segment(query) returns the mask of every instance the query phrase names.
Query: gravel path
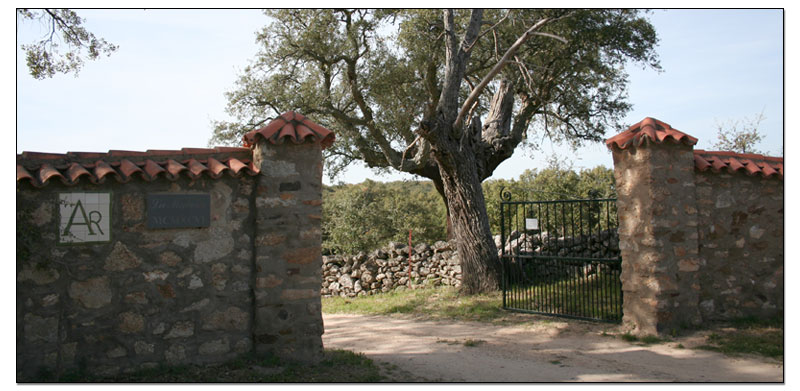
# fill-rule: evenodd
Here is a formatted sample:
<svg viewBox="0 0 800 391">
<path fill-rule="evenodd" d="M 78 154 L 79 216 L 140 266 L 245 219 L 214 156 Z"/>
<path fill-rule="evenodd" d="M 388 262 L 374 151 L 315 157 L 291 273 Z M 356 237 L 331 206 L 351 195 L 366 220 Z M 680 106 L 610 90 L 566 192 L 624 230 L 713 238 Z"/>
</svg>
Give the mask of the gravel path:
<svg viewBox="0 0 800 391">
<path fill-rule="evenodd" d="M 688 348 L 702 342 L 702 337 L 686 338 L 667 343 L 645 346 L 630 343 L 614 337 L 601 335 L 602 331 L 614 327 L 584 322 L 552 320 L 537 322 L 537 326 L 500 326 L 474 322 L 424 321 L 400 317 L 324 314 L 325 331 L 323 341 L 325 347 L 344 349 L 363 353 L 383 366 L 395 381 L 458 382 L 783 382 L 783 364 L 777 361 L 753 356 L 732 358 L 718 353 Z M 677 348 L 679 342 L 687 348 Z"/>
</svg>

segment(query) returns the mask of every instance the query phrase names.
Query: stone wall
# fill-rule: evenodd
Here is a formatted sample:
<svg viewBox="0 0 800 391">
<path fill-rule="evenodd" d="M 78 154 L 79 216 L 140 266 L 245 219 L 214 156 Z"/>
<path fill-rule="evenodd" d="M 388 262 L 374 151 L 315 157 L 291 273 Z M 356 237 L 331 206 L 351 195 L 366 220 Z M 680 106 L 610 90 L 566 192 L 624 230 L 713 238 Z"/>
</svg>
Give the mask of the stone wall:
<svg viewBox="0 0 800 391">
<path fill-rule="evenodd" d="M 255 194 L 255 313 L 254 335 L 257 353 L 271 352 L 305 361 L 315 361 L 321 357 L 323 328 L 321 312 L 320 287 L 322 260 L 321 256 L 322 155 L 319 143 L 273 145 L 268 143 L 261 143 L 256 146 L 254 153 L 255 162 L 261 169 Z"/>
<path fill-rule="evenodd" d="M 777 315 L 783 308 L 784 281 L 783 266 L 784 215 L 783 208 L 783 182 L 775 179 L 734 174 L 706 172 L 696 174 L 697 199 L 699 218 L 698 232 L 700 237 L 699 254 L 706 262 L 700 270 L 700 311 L 705 319 L 727 319 L 748 316 L 767 317 Z"/>
<path fill-rule="evenodd" d="M 42 366 L 53 371 L 86 368 L 100 375 L 111 375 L 128 370 L 156 366 L 160 363 L 177 364 L 221 361 L 251 350 L 252 256 L 252 218 L 250 197 L 255 179 L 246 177 L 167 181 L 117 183 L 112 180 L 103 185 L 84 184 L 68 187 L 54 181 L 44 190 L 22 187 L 16 194 L 24 208 L 32 211 L 32 223 L 41 235 L 28 262 L 17 265 L 17 370 L 22 377 L 35 375 Z M 58 245 L 58 192 L 111 190 L 112 240 L 105 244 L 79 245 Z M 211 223 L 209 228 L 183 228 L 154 230 L 146 228 L 145 193 L 211 193 Z"/>
<path fill-rule="evenodd" d="M 697 212 L 694 194 L 692 148 L 678 144 L 653 144 L 646 147 L 614 154 L 615 180 L 617 185 L 620 247 L 622 259 L 623 321 L 642 334 L 658 334 L 682 326 L 699 325 L 702 321 L 697 310 L 697 294 L 700 288 L 696 280 L 696 272 L 702 260 L 698 258 Z"/>
<path fill-rule="evenodd" d="M 94 375 L 108 375 L 166 364 L 198 364 L 223 362 L 244 353 L 273 354 L 291 361 L 312 362 L 321 359 L 323 330 L 320 301 L 321 259 L 322 149 L 333 142 L 333 133 L 290 111 L 244 137 L 248 148 L 189 149 L 170 151 L 47 154 L 26 152 L 17 156 L 17 381 L 31 381 L 43 370 L 53 375 L 82 370 Z M 169 199 L 171 216 L 161 221 L 156 199 Z M 162 228 L 168 226 L 189 226 L 193 228 Z"/>
<path fill-rule="evenodd" d="M 323 296 L 337 296 L 350 297 L 370 295 L 400 289 L 414 289 L 419 287 L 443 285 L 459 287 L 461 283 L 461 267 L 454 244 L 448 242 L 440 241 L 431 246 L 423 243 L 412 247 L 411 271 L 409 276 L 408 245 L 393 242 L 368 254 L 362 252 L 355 255 L 336 255 L 323 257 L 322 280 L 321 292 Z"/>
<path fill-rule="evenodd" d="M 648 118 L 606 142 L 613 154 L 619 219 L 619 246 L 622 258 L 623 322 L 636 334 L 659 334 L 712 321 L 749 316 L 774 316 L 783 314 L 783 176 L 782 159 L 722 152 L 695 151 L 693 147 L 697 140 L 657 120 Z"/>
</svg>

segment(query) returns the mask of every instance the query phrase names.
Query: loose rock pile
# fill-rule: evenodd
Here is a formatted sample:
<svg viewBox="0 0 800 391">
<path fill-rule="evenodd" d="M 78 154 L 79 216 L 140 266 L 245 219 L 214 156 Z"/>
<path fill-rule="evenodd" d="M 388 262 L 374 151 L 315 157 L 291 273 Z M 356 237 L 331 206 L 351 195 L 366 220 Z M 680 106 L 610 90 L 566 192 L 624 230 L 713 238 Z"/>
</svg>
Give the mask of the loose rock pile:
<svg viewBox="0 0 800 391">
<path fill-rule="evenodd" d="M 393 242 L 368 254 L 361 252 L 355 255 L 343 255 L 323 256 L 323 279 L 321 291 L 322 296 L 340 296 L 349 297 L 369 295 L 393 290 L 412 289 L 425 286 L 446 285 L 458 287 L 461 283 L 461 266 L 454 244 L 440 241 L 431 246 L 424 244 L 418 244 L 412 248 L 411 271 L 409 276 L 409 262 L 407 245 Z"/>
<path fill-rule="evenodd" d="M 544 255 L 592 258 L 616 258 L 620 256 L 618 231 L 614 229 L 597 232 L 591 235 L 567 236 L 558 237 L 545 232 L 534 234 L 522 233 L 516 230 L 511 233 L 505 243 L 505 254 L 532 253 L 539 255 Z M 494 236 L 496 248 L 500 249 L 502 242 L 500 235 Z"/>
<path fill-rule="evenodd" d="M 321 295 L 350 297 L 370 295 L 400 289 L 413 289 L 425 286 L 447 285 L 457 287 L 461 285 L 462 272 L 459 258 L 454 243 L 440 241 L 431 246 L 424 244 L 413 246 L 411 260 L 411 271 L 409 276 L 408 245 L 392 242 L 386 246 L 369 253 L 361 252 L 355 255 L 335 255 L 323 256 L 323 265 Z M 614 258 L 619 256 L 618 237 L 615 230 L 600 232 L 591 236 L 585 235 L 574 239 L 570 237 L 549 237 L 547 233 L 532 235 L 516 231 L 512 232 L 505 244 L 507 254 L 516 254 L 520 252 L 532 252 L 549 255 L 595 258 Z M 500 248 L 501 240 L 499 235 L 495 237 L 495 245 Z M 592 273 L 585 269 L 582 273 Z"/>
</svg>

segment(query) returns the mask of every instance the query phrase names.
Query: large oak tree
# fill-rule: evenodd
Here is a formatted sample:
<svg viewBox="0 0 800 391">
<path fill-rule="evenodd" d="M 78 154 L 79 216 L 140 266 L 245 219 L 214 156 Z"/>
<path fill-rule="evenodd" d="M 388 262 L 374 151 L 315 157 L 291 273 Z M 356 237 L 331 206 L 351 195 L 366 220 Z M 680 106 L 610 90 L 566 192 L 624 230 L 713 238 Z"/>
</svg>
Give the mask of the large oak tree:
<svg viewBox="0 0 800 391">
<path fill-rule="evenodd" d="M 331 176 L 357 159 L 376 169 L 393 169 L 431 179 L 447 206 L 449 223 L 461 258 L 463 274 L 462 291 L 468 293 L 490 291 L 499 287 L 500 263 L 490 231 L 481 183 L 522 144 L 534 146 L 545 137 L 574 144 L 602 139 L 607 128 L 619 129 L 619 121 L 631 106 L 625 101 L 627 77 L 624 67 L 628 60 L 658 69 L 655 30 L 638 10 L 289 10 L 265 11 L 272 20 L 257 37 L 263 47 L 252 64 L 245 68 L 229 96 L 228 112 L 237 120 L 216 123 L 211 144 L 239 142 L 242 134 L 258 127 L 286 110 L 296 110 L 337 132 L 337 143 L 325 153 Z"/>
</svg>

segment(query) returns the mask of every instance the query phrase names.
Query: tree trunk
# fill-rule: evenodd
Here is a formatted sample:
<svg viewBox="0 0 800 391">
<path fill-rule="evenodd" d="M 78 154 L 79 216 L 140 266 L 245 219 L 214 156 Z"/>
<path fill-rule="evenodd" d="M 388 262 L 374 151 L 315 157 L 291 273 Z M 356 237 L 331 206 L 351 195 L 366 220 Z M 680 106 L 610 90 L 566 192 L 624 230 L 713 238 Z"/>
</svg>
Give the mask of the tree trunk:
<svg viewBox="0 0 800 391">
<path fill-rule="evenodd" d="M 444 190 L 447 200 L 449 216 L 462 268 L 462 293 L 473 294 L 494 291 L 499 289 L 501 265 L 491 233 L 484 197 L 474 155 L 470 153 L 458 154 L 457 144 L 450 140 L 449 148 L 445 147 L 450 153 L 437 153 Z"/>
<path fill-rule="evenodd" d="M 449 241 L 453 240 L 455 238 L 453 234 L 452 224 L 450 218 L 450 210 L 448 204 L 448 200 L 444 189 L 444 185 L 441 179 L 441 175 L 431 178 L 431 179 L 444 204 L 446 213 L 446 240 Z"/>
</svg>

